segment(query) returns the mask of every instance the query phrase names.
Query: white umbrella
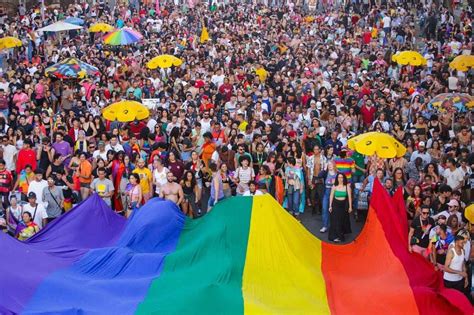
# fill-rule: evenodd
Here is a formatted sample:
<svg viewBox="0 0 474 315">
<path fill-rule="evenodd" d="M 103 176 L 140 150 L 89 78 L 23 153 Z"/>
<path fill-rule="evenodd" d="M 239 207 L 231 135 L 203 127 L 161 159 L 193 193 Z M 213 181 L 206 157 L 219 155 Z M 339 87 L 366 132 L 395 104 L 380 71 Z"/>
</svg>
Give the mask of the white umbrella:
<svg viewBox="0 0 474 315">
<path fill-rule="evenodd" d="M 49 32 L 57 32 L 73 30 L 81 29 L 84 27 L 61 21 L 57 21 L 59 22 L 54 23 L 42 28 L 41 28 L 36 31 Z"/>
</svg>

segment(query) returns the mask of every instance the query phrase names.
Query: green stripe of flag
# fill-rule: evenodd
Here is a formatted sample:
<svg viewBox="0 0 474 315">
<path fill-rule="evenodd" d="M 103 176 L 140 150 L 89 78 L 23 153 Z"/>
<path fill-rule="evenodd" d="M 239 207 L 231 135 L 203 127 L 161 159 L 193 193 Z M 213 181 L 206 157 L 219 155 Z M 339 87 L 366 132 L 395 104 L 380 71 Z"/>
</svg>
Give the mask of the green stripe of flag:
<svg viewBox="0 0 474 315">
<path fill-rule="evenodd" d="M 153 281 L 146 297 L 137 310 L 137 314 L 243 314 L 242 279 L 245 260 L 250 223 L 252 203 L 252 197 L 237 197 L 220 202 L 211 212 L 201 219 L 194 220 L 188 219 L 182 231 L 176 250 L 165 258 L 163 270 L 159 278 Z"/>
</svg>

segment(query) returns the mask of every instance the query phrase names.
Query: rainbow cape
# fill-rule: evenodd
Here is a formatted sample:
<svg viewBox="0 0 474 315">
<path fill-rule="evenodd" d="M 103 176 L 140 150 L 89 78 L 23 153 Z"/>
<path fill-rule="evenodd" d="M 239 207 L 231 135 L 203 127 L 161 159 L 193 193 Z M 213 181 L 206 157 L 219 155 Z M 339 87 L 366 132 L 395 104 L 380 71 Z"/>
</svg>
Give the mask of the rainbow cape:
<svg viewBox="0 0 474 315">
<path fill-rule="evenodd" d="M 441 275 L 418 254 L 410 254 L 407 249 L 407 226 L 401 190 L 391 199 L 380 184 L 376 182 L 366 225 L 356 240 L 349 245 L 333 245 L 319 241 L 285 211 L 269 195 L 253 197 L 235 197 L 222 201 L 205 217 L 196 220 L 186 219 L 176 206 L 168 201 L 153 199 L 135 213 L 128 222 L 111 211 L 98 196 L 93 196 L 57 220 L 26 242 L 20 242 L 0 232 L 0 314 L 241 314 L 246 313 L 271 314 L 472 314 L 473 310 L 467 299 L 459 292 L 443 288 Z"/>
</svg>

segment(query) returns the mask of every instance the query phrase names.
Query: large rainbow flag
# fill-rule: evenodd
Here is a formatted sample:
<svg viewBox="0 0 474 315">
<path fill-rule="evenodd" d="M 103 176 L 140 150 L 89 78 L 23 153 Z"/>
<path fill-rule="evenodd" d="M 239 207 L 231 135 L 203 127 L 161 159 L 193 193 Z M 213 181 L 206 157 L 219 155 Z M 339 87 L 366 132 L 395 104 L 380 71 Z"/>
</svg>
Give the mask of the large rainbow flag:
<svg viewBox="0 0 474 315">
<path fill-rule="evenodd" d="M 235 197 L 221 202 L 205 217 L 195 220 L 186 219 L 173 203 L 156 199 L 150 201 L 127 222 L 112 212 L 98 196 L 93 196 L 54 222 L 27 242 L 20 242 L 0 232 L 0 314 L 241 314 L 245 313 L 270 314 L 473 314 L 473 309 L 467 299 L 459 292 L 443 288 L 441 275 L 418 254 L 410 254 L 407 250 L 407 228 L 401 191 L 392 200 L 377 181 L 375 185 L 367 222 L 361 234 L 353 243 L 346 245 L 332 245 L 319 241 L 285 211 L 269 195 L 253 197 Z"/>
</svg>

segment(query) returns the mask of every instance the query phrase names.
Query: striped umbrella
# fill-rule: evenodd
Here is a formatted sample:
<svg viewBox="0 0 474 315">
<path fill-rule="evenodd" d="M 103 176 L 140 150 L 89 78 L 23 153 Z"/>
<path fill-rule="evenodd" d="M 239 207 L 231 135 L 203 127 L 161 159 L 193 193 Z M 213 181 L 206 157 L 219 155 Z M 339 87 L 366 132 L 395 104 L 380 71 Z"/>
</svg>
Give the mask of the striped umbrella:
<svg viewBox="0 0 474 315">
<path fill-rule="evenodd" d="M 53 77 L 61 79 L 81 79 L 99 74 L 98 68 L 74 58 L 67 58 L 56 64 L 52 66 L 47 68 L 45 71 L 46 76 Z"/>
<path fill-rule="evenodd" d="M 141 34 L 134 30 L 129 28 L 123 28 L 118 30 L 117 30 L 110 33 L 104 36 L 104 43 L 110 45 L 127 45 L 135 43 L 141 40 L 143 37 Z"/>
<path fill-rule="evenodd" d="M 474 102 L 474 98 L 468 94 L 462 93 L 443 93 L 436 96 L 429 102 L 427 106 L 429 110 L 435 110 L 439 112 L 465 112 L 472 107 L 472 102 Z"/>
</svg>

